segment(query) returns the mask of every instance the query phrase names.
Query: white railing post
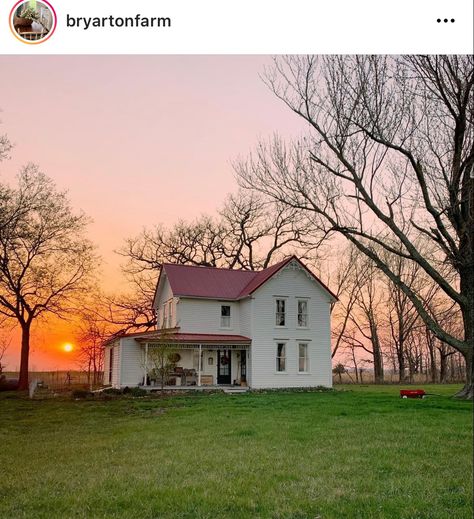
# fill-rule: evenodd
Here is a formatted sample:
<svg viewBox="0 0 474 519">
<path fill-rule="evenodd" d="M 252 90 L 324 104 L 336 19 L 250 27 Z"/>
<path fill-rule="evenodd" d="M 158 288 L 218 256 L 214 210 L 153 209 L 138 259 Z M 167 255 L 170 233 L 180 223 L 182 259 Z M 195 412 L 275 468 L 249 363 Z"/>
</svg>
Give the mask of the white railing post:
<svg viewBox="0 0 474 519">
<path fill-rule="evenodd" d="M 144 386 L 147 386 L 148 370 L 148 343 L 149 342 L 145 343 L 145 352 L 144 371 Z"/>
<path fill-rule="evenodd" d="M 202 346 L 203 345 L 199 344 L 199 350 L 198 369 L 198 387 L 202 386 L 201 385 L 201 378 L 202 360 L 202 356 L 201 358 L 202 352 Z"/>
</svg>

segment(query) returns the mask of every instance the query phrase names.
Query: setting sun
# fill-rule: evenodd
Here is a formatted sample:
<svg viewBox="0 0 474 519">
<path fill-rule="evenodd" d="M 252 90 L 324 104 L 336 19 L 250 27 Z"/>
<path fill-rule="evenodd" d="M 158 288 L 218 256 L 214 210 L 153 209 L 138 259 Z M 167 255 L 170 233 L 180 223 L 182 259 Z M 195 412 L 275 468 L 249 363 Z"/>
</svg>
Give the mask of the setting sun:
<svg viewBox="0 0 474 519">
<path fill-rule="evenodd" d="M 73 350 L 74 349 L 72 344 L 70 343 L 66 343 L 65 345 L 64 343 L 63 350 L 66 352 L 72 352 Z"/>
</svg>

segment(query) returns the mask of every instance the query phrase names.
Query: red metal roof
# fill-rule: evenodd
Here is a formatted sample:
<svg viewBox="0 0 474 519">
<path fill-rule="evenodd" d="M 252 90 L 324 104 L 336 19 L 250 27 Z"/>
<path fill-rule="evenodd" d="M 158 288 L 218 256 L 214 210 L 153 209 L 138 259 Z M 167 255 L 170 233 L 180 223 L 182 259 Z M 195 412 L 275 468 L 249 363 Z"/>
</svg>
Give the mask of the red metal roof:
<svg viewBox="0 0 474 519">
<path fill-rule="evenodd" d="M 252 271 L 225 269 L 221 268 L 168 264 L 164 264 L 160 276 L 165 273 L 170 284 L 174 296 L 220 299 L 227 300 L 238 300 L 249 296 L 283 267 L 291 261 L 296 260 L 332 297 L 337 298 L 298 258 L 292 256 L 262 271 Z"/>
<path fill-rule="evenodd" d="M 170 264 L 163 264 L 163 270 L 168 278 L 174 296 L 181 296 L 224 299 L 233 300 L 238 299 L 241 292 L 258 273 L 253 271 L 236 270 L 211 267 L 206 267 Z"/>
<path fill-rule="evenodd" d="M 204 334 L 182 333 L 177 332 L 169 334 L 169 341 L 173 343 L 181 343 L 185 344 L 194 343 L 201 344 L 199 343 L 208 344 L 216 343 L 223 344 L 250 344 L 252 339 L 241 335 L 209 334 Z M 149 332 L 145 332 L 141 334 L 130 334 L 126 337 L 134 337 L 137 341 L 142 343 L 149 342 L 153 342 L 153 340 L 159 340 L 161 336 L 161 331 L 151 331 Z"/>
</svg>

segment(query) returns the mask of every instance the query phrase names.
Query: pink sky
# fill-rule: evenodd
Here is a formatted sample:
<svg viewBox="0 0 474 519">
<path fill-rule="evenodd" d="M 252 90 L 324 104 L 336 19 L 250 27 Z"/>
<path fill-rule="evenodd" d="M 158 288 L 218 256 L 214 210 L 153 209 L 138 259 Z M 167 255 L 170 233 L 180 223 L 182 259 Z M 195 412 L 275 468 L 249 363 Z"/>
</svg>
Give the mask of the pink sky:
<svg viewBox="0 0 474 519">
<path fill-rule="evenodd" d="M 7 133 L 15 146 L 11 160 L 0 164 L 0 180 L 11 179 L 21 166 L 30 161 L 37 163 L 61 188 L 68 190 L 74 207 L 85 211 L 94 221 L 90 229 L 90 236 L 104 259 L 103 282 L 108 289 L 118 289 L 120 259 L 112 252 L 120 247 L 126 237 L 137 234 L 142 227 L 161 222 L 169 225 L 180 218 L 192 219 L 203 213 L 213 213 L 221 204 L 227 193 L 236 189 L 231 161 L 247 154 L 260 138 L 267 138 L 276 131 L 286 137 L 298 135 L 302 129 L 302 122 L 273 96 L 259 76 L 272 61 L 265 56 L 1 56 L 2 81 L 0 85 L 1 133 Z M 38 369 L 67 367 L 69 357 L 57 354 L 60 343 L 68 340 L 67 329 L 56 333 L 37 332 L 32 364 Z M 16 368 L 18 348 L 15 343 L 9 350 L 9 368 Z"/>
</svg>

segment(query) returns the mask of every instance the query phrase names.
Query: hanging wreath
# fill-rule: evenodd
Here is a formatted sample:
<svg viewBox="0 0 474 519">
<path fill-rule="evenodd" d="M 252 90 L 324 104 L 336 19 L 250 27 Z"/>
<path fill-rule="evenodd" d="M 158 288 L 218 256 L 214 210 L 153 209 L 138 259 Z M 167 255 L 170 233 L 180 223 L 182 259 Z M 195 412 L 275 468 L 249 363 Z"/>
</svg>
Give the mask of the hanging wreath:
<svg viewBox="0 0 474 519">
<path fill-rule="evenodd" d="M 221 365 L 225 365 L 229 364 L 229 358 L 226 356 L 222 356 L 224 357 L 221 357 L 220 361 Z"/>
<path fill-rule="evenodd" d="M 168 355 L 168 358 L 170 362 L 175 364 L 181 360 L 181 357 L 179 353 L 172 353 Z"/>
</svg>

